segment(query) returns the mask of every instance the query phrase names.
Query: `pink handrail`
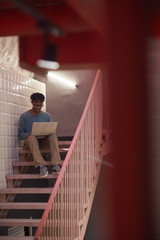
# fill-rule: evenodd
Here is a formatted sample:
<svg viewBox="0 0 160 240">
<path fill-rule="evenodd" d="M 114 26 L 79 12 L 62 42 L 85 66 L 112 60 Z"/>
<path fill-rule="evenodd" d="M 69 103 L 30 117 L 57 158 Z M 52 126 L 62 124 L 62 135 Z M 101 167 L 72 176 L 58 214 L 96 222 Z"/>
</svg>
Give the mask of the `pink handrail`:
<svg viewBox="0 0 160 240">
<path fill-rule="evenodd" d="M 79 134 L 85 118 L 90 104 L 99 78 L 100 74 L 100 69 L 98 69 L 96 75 L 93 85 L 91 90 L 86 104 L 84 110 L 77 128 L 70 147 L 65 159 L 59 175 L 53 188 L 52 192 L 45 210 L 42 217 L 39 225 L 35 234 L 34 239 L 34 240 L 38 240 L 46 220 L 49 212 L 51 208 L 53 201 L 58 189 L 59 185 L 61 182 L 67 165 L 71 155 L 77 139 Z"/>
</svg>

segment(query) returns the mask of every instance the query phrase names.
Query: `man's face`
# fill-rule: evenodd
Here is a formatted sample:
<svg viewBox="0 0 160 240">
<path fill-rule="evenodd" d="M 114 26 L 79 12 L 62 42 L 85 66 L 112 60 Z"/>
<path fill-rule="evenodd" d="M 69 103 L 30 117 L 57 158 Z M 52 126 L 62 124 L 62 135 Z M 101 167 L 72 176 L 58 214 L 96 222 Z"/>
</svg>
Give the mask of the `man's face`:
<svg viewBox="0 0 160 240">
<path fill-rule="evenodd" d="M 43 102 L 41 101 L 33 101 L 31 102 L 33 106 L 32 108 L 34 112 L 39 113 L 40 112 L 42 107 L 43 107 Z"/>
</svg>

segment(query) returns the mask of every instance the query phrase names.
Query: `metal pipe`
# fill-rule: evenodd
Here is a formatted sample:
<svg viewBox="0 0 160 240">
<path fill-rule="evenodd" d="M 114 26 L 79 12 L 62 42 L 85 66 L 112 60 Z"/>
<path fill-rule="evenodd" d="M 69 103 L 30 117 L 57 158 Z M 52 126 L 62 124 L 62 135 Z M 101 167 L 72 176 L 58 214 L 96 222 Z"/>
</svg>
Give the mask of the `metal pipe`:
<svg viewBox="0 0 160 240">
<path fill-rule="evenodd" d="M 24 12 L 26 14 L 37 20 L 37 26 L 43 30 L 45 34 L 51 34 L 57 37 L 63 36 L 65 32 L 64 31 L 63 29 L 62 29 L 52 22 L 38 10 L 37 9 L 32 6 L 34 5 L 29 4 L 27 1 L 23 0 L 10 0 L 13 2 L 18 6 L 20 10 Z"/>
</svg>

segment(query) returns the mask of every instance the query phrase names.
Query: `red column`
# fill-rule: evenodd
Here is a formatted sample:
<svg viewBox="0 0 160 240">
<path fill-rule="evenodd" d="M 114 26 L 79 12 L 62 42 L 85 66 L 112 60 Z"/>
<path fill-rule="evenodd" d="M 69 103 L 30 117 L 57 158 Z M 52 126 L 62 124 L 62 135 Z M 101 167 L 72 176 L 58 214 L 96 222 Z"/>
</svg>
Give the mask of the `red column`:
<svg viewBox="0 0 160 240">
<path fill-rule="evenodd" d="M 108 0 L 107 3 L 107 52 L 108 63 L 107 63 L 110 110 L 110 116 L 112 132 L 113 146 L 112 163 L 114 167 L 107 170 L 104 174 L 107 175 L 103 183 L 106 187 L 107 202 L 106 213 L 108 217 L 110 240 L 144 240 L 149 239 L 150 232 L 149 217 L 149 182 L 148 155 L 147 116 L 146 81 L 146 70 L 145 68 L 146 60 L 145 56 L 146 52 L 146 39 L 148 23 L 147 12 L 146 6 L 140 1 L 116 1 Z M 104 228 L 104 235 L 106 234 Z"/>
</svg>

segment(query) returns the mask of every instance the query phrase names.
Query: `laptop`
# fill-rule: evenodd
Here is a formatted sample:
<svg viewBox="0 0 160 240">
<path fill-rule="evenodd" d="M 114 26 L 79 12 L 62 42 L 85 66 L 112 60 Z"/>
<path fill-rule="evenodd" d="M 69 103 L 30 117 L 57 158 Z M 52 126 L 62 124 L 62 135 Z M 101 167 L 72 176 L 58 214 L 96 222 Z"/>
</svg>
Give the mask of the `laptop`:
<svg viewBox="0 0 160 240">
<path fill-rule="evenodd" d="M 42 136 L 47 135 L 54 134 L 56 133 L 57 125 L 59 123 L 55 122 L 34 122 L 32 126 L 32 135 L 37 136 Z"/>
</svg>

